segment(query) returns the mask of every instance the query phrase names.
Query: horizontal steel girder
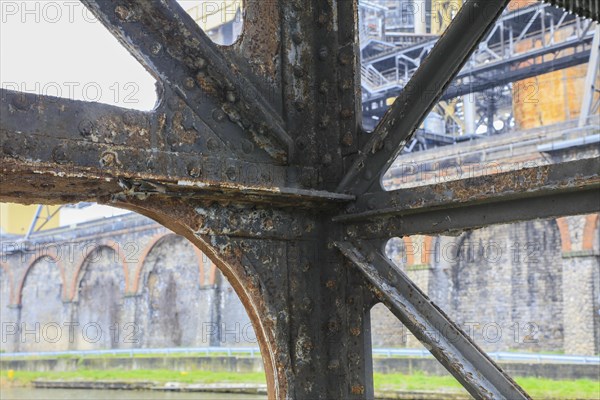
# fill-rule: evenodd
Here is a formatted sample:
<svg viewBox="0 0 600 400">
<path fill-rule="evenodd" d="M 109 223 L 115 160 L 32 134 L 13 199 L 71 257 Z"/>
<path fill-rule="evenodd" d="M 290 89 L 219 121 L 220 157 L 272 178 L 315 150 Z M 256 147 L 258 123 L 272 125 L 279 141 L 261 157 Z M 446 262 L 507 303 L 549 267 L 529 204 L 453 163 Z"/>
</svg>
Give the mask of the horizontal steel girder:
<svg viewBox="0 0 600 400">
<path fill-rule="evenodd" d="M 237 196 L 241 193 L 253 195 L 255 200 L 263 195 L 293 198 L 304 197 L 309 201 L 316 200 L 319 204 L 328 199 L 351 200 L 352 196 L 330 194 L 326 192 L 293 188 L 301 184 L 313 185 L 318 178 L 313 168 L 289 167 L 256 161 L 265 160 L 247 140 L 222 140 L 176 98 L 171 98 L 171 109 L 165 105 L 152 112 L 144 112 L 106 105 L 11 91 L 0 89 L 0 153 L 4 178 L 1 196 L 4 201 L 56 202 L 60 203 L 107 199 L 122 192 L 140 196 L 164 191 L 164 185 L 172 184 L 183 197 L 194 191 L 201 194 L 216 192 L 222 197 Z M 84 184 L 85 179 L 95 183 Z"/>
<path fill-rule="evenodd" d="M 334 221 L 348 223 L 347 232 L 351 237 L 382 238 L 420 234 L 441 234 L 479 228 L 489 225 L 517 222 L 526 220 L 592 213 L 600 210 L 600 158 L 581 160 L 541 166 L 475 177 L 431 185 L 363 195 L 358 198 L 355 206 L 351 206 L 351 212 L 335 217 Z"/>
<path fill-rule="evenodd" d="M 390 310 L 476 399 L 529 399 L 528 395 L 485 354 L 468 336 L 411 281 L 407 275 L 392 264 L 382 251 L 364 242 L 354 245 L 348 242 L 335 243 L 339 249 L 364 275 L 371 285 L 371 290 Z"/>
</svg>

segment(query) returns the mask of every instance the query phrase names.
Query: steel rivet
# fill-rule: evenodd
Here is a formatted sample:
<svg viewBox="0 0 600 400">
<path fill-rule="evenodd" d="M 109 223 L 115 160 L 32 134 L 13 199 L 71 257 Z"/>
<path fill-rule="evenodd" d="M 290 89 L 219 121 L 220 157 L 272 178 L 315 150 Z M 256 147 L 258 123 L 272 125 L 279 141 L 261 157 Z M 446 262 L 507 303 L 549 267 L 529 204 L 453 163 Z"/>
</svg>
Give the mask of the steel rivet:
<svg viewBox="0 0 600 400">
<path fill-rule="evenodd" d="M 219 146 L 217 140 L 213 138 L 210 138 L 207 143 L 207 145 L 208 149 L 213 151 L 218 149 Z"/>
<path fill-rule="evenodd" d="M 28 99 L 25 94 L 18 94 L 13 97 L 11 104 L 16 108 L 23 111 L 28 109 L 29 108 L 31 104 L 29 103 Z"/>
<path fill-rule="evenodd" d="M 350 57 L 348 54 L 344 54 L 344 53 L 339 55 L 339 63 L 342 65 L 348 65 L 350 62 Z"/>
<path fill-rule="evenodd" d="M 156 55 L 161 52 L 162 46 L 160 43 L 156 42 L 152 44 L 151 49 L 152 54 Z"/>
<path fill-rule="evenodd" d="M 225 120 L 226 116 L 226 114 L 220 109 L 215 109 L 212 114 L 213 119 L 216 121 L 221 122 Z"/>
<path fill-rule="evenodd" d="M 303 39 L 302 35 L 298 32 L 297 32 L 292 35 L 292 41 L 297 45 L 301 44 L 303 40 Z"/>
<path fill-rule="evenodd" d="M 242 122 L 240 123 L 244 124 L 244 121 L 241 121 L 241 118 L 241 117 L 238 111 L 234 109 L 231 109 L 227 111 L 227 115 L 230 121 L 234 123 Z M 244 126 L 244 128 L 247 128 L 247 126 Z"/>
<path fill-rule="evenodd" d="M 253 143 L 248 140 L 244 140 L 242 143 L 242 151 L 247 154 L 249 154 L 253 152 L 254 151 L 254 147 Z"/>
<path fill-rule="evenodd" d="M 181 103 L 180 99 L 177 97 L 170 97 L 167 101 L 167 107 L 173 111 L 179 110 L 180 109 L 182 104 Z"/>
<path fill-rule="evenodd" d="M 341 117 L 344 119 L 348 119 L 352 118 L 354 114 L 352 110 L 348 109 L 343 109 L 341 113 Z"/>
<path fill-rule="evenodd" d="M 193 78 L 189 77 L 186 77 L 184 81 L 184 86 L 188 89 L 194 89 L 196 85 L 195 86 L 195 81 Z"/>
<path fill-rule="evenodd" d="M 342 143 L 343 145 L 348 147 L 352 145 L 354 141 L 354 139 L 353 135 L 351 131 L 347 131 L 343 137 L 342 139 Z"/>
<path fill-rule="evenodd" d="M 230 90 L 231 91 L 227 91 L 226 96 L 227 101 L 231 103 L 235 103 L 237 101 L 237 97 L 235 92 Z"/>
<path fill-rule="evenodd" d="M 80 123 L 79 127 L 79 131 L 82 136 L 87 137 L 91 136 L 93 134 L 94 130 L 94 125 L 92 121 L 88 120 L 85 120 Z"/>
<path fill-rule="evenodd" d="M 357 235 L 357 231 L 356 227 L 352 226 L 351 226 L 347 228 L 346 232 L 349 237 L 355 237 Z"/>
<path fill-rule="evenodd" d="M 115 8 L 115 12 L 117 16 L 121 21 L 125 22 L 130 20 L 132 16 L 133 13 L 127 7 L 120 5 L 119 5 Z"/>
<path fill-rule="evenodd" d="M 188 175 L 194 178 L 198 178 L 201 176 L 202 172 L 201 166 L 200 168 L 199 166 L 192 164 L 194 163 L 190 163 L 189 165 L 188 163 L 187 169 Z"/>
<path fill-rule="evenodd" d="M 327 47 L 321 47 L 319 50 L 318 55 L 320 60 L 322 61 L 326 60 L 329 54 L 328 49 Z"/>
<path fill-rule="evenodd" d="M 301 137 L 296 140 L 296 145 L 299 149 L 303 150 L 302 149 L 306 148 L 307 142 L 306 144 L 306 139 Z"/>
<path fill-rule="evenodd" d="M 119 163 L 118 161 L 117 154 L 111 151 L 107 151 L 103 153 L 102 152 L 102 156 L 100 156 L 100 165 L 104 167 L 113 167 Z"/>
<path fill-rule="evenodd" d="M 328 92 L 329 88 L 329 84 L 327 81 L 323 81 L 319 86 L 319 92 L 323 94 L 329 93 Z"/>
<path fill-rule="evenodd" d="M 237 177 L 237 172 L 236 174 L 235 168 L 231 167 L 227 169 L 226 174 L 227 178 L 232 181 L 235 181 Z"/>
<path fill-rule="evenodd" d="M 330 123 L 329 117 L 327 116 L 323 116 L 320 121 L 319 124 L 319 126 L 322 130 L 327 129 Z"/>
<path fill-rule="evenodd" d="M 200 85 L 202 85 L 202 83 L 207 75 L 205 70 L 199 70 L 196 75 L 196 82 Z"/>
<path fill-rule="evenodd" d="M 52 154 L 53 158 L 54 161 L 59 164 L 63 164 L 67 162 L 68 162 L 68 158 L 64 148 L 60 147 L 58 147 L 54 149 Z"/>
<path fill-rule="evenodd" d="M 375 199 L 371 198 L 368 202 L 367 205 L 370 210 L 372 210 L 376 208 L 377 204 Z"/>
</svg>

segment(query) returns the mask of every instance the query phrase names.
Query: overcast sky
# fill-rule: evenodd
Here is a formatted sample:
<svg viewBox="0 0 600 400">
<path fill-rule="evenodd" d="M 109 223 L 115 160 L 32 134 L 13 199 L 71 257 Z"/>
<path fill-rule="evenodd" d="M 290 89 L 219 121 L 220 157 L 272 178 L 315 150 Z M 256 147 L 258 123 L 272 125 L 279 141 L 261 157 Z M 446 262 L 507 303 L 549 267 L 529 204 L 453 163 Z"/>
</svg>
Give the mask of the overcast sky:
<svg viewBox="0 0 600 400">
<path fill-rule="evenodd" d="M 150 75 L 85 8 L 79 1 L 18 1 L 0 0 L 0 80 L 2 88 L 38 93 L 88 101 L 95 101 L 143 110 L 151 110 L 156 102 L 154 80 Z M 82 210 L 66 210 L 60 214 L 60 225 L 68 225 L 87 220 L 119 214 L 124 211 L 96 205 Z"/>
<path fill-rule="evenodd" d="M 154 79 L 147 72 L 87 10 L 79 1 L 22 1 L 0 0 L 0 80 L 3 88 L 12 89 L 89 101 L 95 101 L 143 110 L 151 110 L 156 102 Z M 190 5 L 190 0 L 181 2 L 186 6 Z"/>
</svg>

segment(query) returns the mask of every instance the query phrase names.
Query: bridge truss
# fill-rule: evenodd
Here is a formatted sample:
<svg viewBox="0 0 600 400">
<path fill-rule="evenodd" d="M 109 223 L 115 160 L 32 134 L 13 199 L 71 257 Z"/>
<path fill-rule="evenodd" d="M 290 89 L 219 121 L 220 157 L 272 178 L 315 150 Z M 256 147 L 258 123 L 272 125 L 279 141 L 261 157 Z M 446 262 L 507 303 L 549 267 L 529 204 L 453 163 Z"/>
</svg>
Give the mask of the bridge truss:
<svg viewBox="0 0 600 400">
<path fill-rule="evenodd" d="M 541 3 L 503 13 L 475 50 L 472 56 L 439 100 L 448 102 L 469 94 L 481 93 L 542 74 L 587 63 L 590 58 L 593 39 L 596 31 L 594 22 L 563 11 L 549 4 Z M 438 40 L 438 36 L 421 36 L 419 43 L 406 46 L 398 46 L 398 37 L 414 38 L 415 34 L 396 34 L 392 32 L 381 32 L 379 36 L 363 35 L 363 60 L 362 69 L 363 111 L 367 128 L 371 129 L 387 109 L 387 100 L 398 96 Z M 499 95 L 509 98 L 505 100 L 511 103 L 512 93 L 509 88 Z M 386 18 L 385 11 L 380 11 L 379 18 Z M 462 132 L 472 134 L 476 132 Z"/>
<path fill-rule="evenodd" d="M 600 209 L 598 158 L 523 169 L 513 172 L 389 192 L 383 191 L 379 180 L 504 10 L 509 0 L 468 0 L 371 135 L 361 131 L 360 70 L 356 1 L 323 0 L 247 1 L 243 37 L 232 47 L 217 47 L 174 0 L 81 0 L 157 79 L 161 101 L 150 113 L 4 90 L 0 93 L 2 201 L 54 204 L 95 201 L 139 212 L 189 239 L 214 261 L 231 282 L 253 321 L 265 366 L 271 399 L 373 399 L 369 309 L 382 301 L 474 397 L 480 399 L 527 399 L 528 395 L 384 255 L 383 247 L 390 237 L 417 234 L 444 234 L 501 223 L 595 212 Z M 598 1 L 556 2 L 598 21 Z"/>
</svg>

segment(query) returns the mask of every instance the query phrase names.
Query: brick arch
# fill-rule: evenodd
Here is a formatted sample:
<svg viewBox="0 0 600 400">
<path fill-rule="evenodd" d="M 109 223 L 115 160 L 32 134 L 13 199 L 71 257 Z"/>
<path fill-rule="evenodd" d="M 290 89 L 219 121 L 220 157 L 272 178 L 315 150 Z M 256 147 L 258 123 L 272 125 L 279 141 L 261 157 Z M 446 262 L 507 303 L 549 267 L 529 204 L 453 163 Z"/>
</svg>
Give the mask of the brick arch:
<svg viewBox="0 0 600 400">
<path fill-rule="evenodd" d="M 61 278 L 62 290 L 61 296 L 63 300 L 67 300 L 67 281 L 64 267 L 61 262 L 59 257 L 54 256 L 45 254 L 44 255 L 32 256 L 28 261 L 27 266 L 15 290 L 13 300 L 15 305 L 21 305 L 22 299 L 22 290 L 24 286 L 26 280 L 32 268 L 41 260 L 48 258 L 53 260 L 54 264 L 58 266 Z"/>
<path fill-rule="evenodd" d="M 14 304 L 15 299 L 14 298 L 14 280 L 12 271 L 8 264 L 1 262 L 0 263 L 0 269 L 4 270 L 5 273 L 8 280 L 9 286 L 9 297 L 8 295 L 10 305 Z"/>
<path fill-rule="evenodd" d="M 560 235 L 562 252 L 567 253 L 572 251 L 572 246 L 568 221 L 566 217 L 557 218 L 556 221 Z"/>
<path fill-rule="evenodd" d="M 582 250 L 593 250 L 594 246 L 598 227 L 600 219 L 600 214 L 594 214 L 586 216 L 586 218 L 583 235 L 583 243 Z"/>
<path fill-rule="evenodd" d="M 278 346 L 281 336 L 275 325 L 278 319 L 277 314 L 273 314 L 274 308 L 266 302 L 261 290 L 252 265 L 242 261 L 243 249 L 234 247 L 233 251 L 220 249 L 210 236 L 197 234 L 200 223 L 189 220 L 190 216 L 180 199 L 175 200 L 167 199 L 167 206 L 156 210 L 152 204 L 134 199 L 130 202 L 120 202 L 113 205 L 136 212 L 152 219 L 174 232 L 187 239 L 204 253 L 229 282 L 241 301 L 252 323 L 261 352 L 267 384 L 271 388 L 275 388 L 276 393 L 274 397 L 278 397 L 278 393 L 286 394 L 287 386 L 287 375 L 277 367 L 286 362 L 288 356 L 285 350 Z M 187 221 L 185 225 L 182 221 Z"/>
<path fill-rule="evenodd" d="M 111 240 L 104 240 L 98 243 L 93 243 L 91 251 L 87 251 L 88 247 L 85 247 L 86 253 L 80 256 L 76 263 L 76 267 L 73 273 L 71 284 L 71 287 L 69 299 L 71 301 L 77 301 L 78 289 L 84 274 L 83 268 L 91 255 L 104 248 L 112 249 L 119 258 L 121 262 L 123 270 L 125 282 L 125 291 L 126 293 L 129 286 L 129 269 L 127 257 L 120 249 L 119 243 Z"/>
<path fill-rule="evenodd" d="M 130 291 L 130 293 L 139 293 L 141 276 L 143 271 L 146 260 L 154 248 L 158 246 L 163 241 L 170 237 L 181 237 L 174 233 L 166 232 L 168 233 L 160 233 L 153 236 L 145 248 L 135 268 L 135 275 L 132 282 L 133 286 Z M 199 269 L 199 282 L 200 286 L 204 286 L 207 282 L 204 282 L 204 267 L 203 258 L 204 254 L 196 245 L 191 245 L 196 255 Z M 211 281 L 207 284 L 213 285 L 215 284 L 216 274 L 216 266 L 211 262 L 211 267 L 209 279 Z"/>
</svg>

